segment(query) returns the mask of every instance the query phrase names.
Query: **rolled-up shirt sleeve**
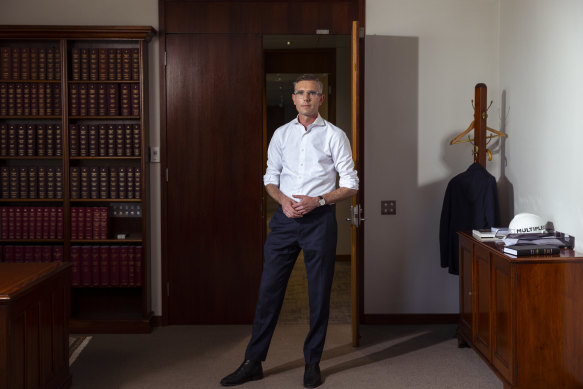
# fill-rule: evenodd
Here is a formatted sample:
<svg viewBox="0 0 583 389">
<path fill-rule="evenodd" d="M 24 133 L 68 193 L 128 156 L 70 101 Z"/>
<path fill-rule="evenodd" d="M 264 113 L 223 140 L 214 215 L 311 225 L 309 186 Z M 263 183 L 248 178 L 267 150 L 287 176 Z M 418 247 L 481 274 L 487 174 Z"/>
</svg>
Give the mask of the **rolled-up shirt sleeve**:
<svg viewBox="0 0 583 389">
<path fill-rule="evenodd" d="M 337 140 L 333 145 L 334 153 L 335 157 L 334 162 L 336 171 L 338 172 L 339 178 L 338 186 L 351 189 L 358 190 L 359 186 L 359 180 L 357 172 L 354 168 L 354 162 L 352 158 L 352 153 L 350 144 L 348 138 L 344 132 L 341 132 Z"/>
<path fill-rule="evenodd" d="M 276 130 L 269 144 L 268 151 L 268 155 L 266 172 L 263 178 L 264 186 L 272 184 L 278 187 L 280 186 L 280 177 L 283 167 L 282 162 L 282 158 L 279 135 Z"/>
</svg>

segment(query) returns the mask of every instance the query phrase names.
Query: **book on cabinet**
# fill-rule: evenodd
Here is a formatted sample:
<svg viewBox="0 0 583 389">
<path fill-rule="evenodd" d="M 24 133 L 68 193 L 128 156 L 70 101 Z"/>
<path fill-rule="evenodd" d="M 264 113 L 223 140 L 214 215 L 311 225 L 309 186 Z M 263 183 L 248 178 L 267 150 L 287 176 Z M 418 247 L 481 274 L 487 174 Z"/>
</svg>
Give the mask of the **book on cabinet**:
<svg viewBox="0 0 583 389">
<path fill-rule="evenodd" d="M 151 312 L 150 307 L 148 225 L 148 101 L 147 44 L 155 32 L 150 26 L 0 26 L 0 262 L 65 261 L 72 263 L 71 319 L 70 332 L 146 332 L 150 330 Z"/>
</svg>

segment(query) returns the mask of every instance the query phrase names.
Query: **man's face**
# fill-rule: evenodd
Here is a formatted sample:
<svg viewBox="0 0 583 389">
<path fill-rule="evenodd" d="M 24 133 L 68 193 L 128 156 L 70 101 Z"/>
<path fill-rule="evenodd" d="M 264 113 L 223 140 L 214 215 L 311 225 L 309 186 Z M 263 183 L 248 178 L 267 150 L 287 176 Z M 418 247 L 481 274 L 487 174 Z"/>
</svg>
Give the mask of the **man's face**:
<svg viewBox="0 0 583 389">
<path fill-rule="evenodd" d="M 293 101 L 299 114 L 305 116 L 312 117 L 317 116 L 319 107 L 324 102 L 324 95 L 319 94 L 317 81 L 301 81 L 296 84 L 295 92 L 292 96 Z"/>
</svg>

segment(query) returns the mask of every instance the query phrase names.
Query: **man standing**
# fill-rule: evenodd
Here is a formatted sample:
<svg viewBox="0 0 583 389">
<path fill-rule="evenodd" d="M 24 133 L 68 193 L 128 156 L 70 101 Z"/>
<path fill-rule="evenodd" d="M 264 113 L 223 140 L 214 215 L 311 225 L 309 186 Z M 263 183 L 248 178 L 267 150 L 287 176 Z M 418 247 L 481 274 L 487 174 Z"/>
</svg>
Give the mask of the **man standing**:
<svg viewBox="0 0 583 389">
<path fill-rule="evenodd" d="M 310 329 L 304 343 L 305 370 L 304 375 L 304 387 L 315 388 L 322 383 L 319 365 L 324 346 L 329 316 L 330 297 L 336 256 L 337 230 L 334 203 L 357 194 L 359 180 L 355 170 L 348 138 L 342 130 L 322 118 L 318 111 L 324 100 L 323 85 L 315 75 L 302 75 L 295 81 L 292 99 L 298 112 L 298 117 L 276 130 L 269 145 L 267 167 L 264 182 L 267 193 L 280 205 L 270 221 L 270 232 L 265 243 L 264 252 L 264 265 L 254 320 L 251 339 L 247 347 L 243 364 L 234 372 L 221 380 L 222 386 L 233 386 L 263 378 L 261 362 L 265 360 L 283 302 L 288 281 L 299 253 L 303 250 L 308 282 L 310 313 Z M 337 174 L 339 178 L 337 189 L 336 184 Z"/>
</svg>

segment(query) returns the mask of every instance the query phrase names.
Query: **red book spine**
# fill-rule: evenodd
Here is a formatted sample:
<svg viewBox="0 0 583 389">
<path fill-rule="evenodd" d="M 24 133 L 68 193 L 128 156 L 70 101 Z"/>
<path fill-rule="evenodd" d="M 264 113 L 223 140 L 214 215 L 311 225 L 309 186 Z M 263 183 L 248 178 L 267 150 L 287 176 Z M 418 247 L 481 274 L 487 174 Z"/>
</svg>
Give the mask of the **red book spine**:
<svg viewBox="0 0 583 389">
<path fill-rule="evenodd" d="M 9 239 L 8 232 L 8 227 L 9 223 L 8 216 L 8 207 L 0 207 L 0 238 L 3 239 Z"/>
<path fill-rule="evenodd" d="M 14 207 L 14 218 L 15 222 L 14 233 L 15 239 L 22 239 L 22 208 L 20 207 Z"/>
<path fill-rule="evenodd" d="M 120 257 L 119 246 L 112 246 L 110 249 L 110 286 L 120 286 Z"/>
<path fill-rule="evenodd" d="M 27 246 L 23 246 L 23 261 L 27 263 L 29 262 L 33 262 L 35 261 L 34 254 L 34 246 L 26 245 Z"/>
<path fill-rule="evenodd" d="M 56 226 L 56 239 L 62 240 L 64 236 L 64 214 L 63 207 L 57 207 Z"/>
<path fill-rule="evenodd" d="M 8 207 L 7 210 L 8 214 L 7 231 L 8 239 L 15 239 L 15 211 L 14 207 Z"/>
<path fill-rule="evenodd" d="M 22 239 L 30 239 L 29 230 L 30 230 L 29 225 L 30 225 L 29 214 L 29 208 L 27 207 L 23 207 L 21 208 L 22 212 Z"/>
<path fill-rule="evenodd" d="M 120 261 L 119 259 L 120 267 L 120 286 L 129 286 L 129 259 L 128 246 L 120 246 L 119 249 L 120 255 Z"/>
<path fill-rule="evenodd" d="M 86 116 L 88 112 L 88 85 L 86 84 L 80 84 L 79 87 L 78 102 L 79 100 L 79 115 L 82 116 Z"/>
<path fill-rule="evenodd" d="M 133 48 L 132 50 L 131 48 L 132 62 L 132 80 L 135 81 L 139 81 L 140 79 L 140 56 L 139 49 L 137 48 Z"/>
<path fill-rule="evenodd" d="M 15 261 L 14 258 L 14 246 L 5 246 L 3 255 L 4 257 L 4 262 L 9 263 L 11 263 Z"/>
<path fill-rule="evenodd" d="M 136 246 L 127 246 L 128 268 L 128 285 L 131 286 L 136 286 L 135 257 L 135 250 Z"/>
<path fill-rule="evenodd" d="M 14 47 L 15 48 L 11 48 L 11 77 L 13 80 L 17 80 L 21 79 L 20 72 L 20 48 Z"/>
<path fill-rule="evenodd" d="M 94 240 L 93 231 L 94 222 L 93 224 L 94 212 L 94 208 L 92 207 L 86 207 L 88 208 L 84 208 L 85 212 L 85 230 L 84 235 L 86 240 L 87 239 Z"/>
<path fill-rule="evenodd" d="M 102 124 L 101 123 L 98 127 L 98 141 L 97 152 L 98 156 L 102 157 L 107 156 L 107 129 L 106 125 Z"/>
<path fill-rule="evenodd" d="M 107 81 L 108 73 L 108 49 L 106 48 L 99 48 L 98 51 L 98 80 L 101 81 Z"/>
<path fill-rule="evenodd" d="M 81 48 L 80 51 L 80 79 L 83 81 L 88 81 L 89 79 L 90 66 L 89 49 L 85 48 Z"/>
<path fill-rule="evenodd" d="M 91 48 L 90 50 L 89 48 L 89 79 L 92 81 L 97 81 L 99 78 L 99 49 L 95 48 Z"/>
<path fill-rule="evenodd" d="M 64 247 L 62 246 L 52 246 L 52 261 L 57 262 L 63 262 L 64 260 Z"/>
<path fill-rule="evenodd" d="M 92 286 L 92 265 L 91 246 L 81 246 L 81 285 L 86 286 Z"/>
<path fill-rule="evenodd" d="M 52 246 L 42 246 L 41 259 L 42 262 L 52 262 L 53 260 L 53 250 Z"/>
<path fill-rule="evenodd" d="M 106 246 L 102 246 L 99 248 L 100 256 L 100 282 L 102 286 L 110 286 L 110 247 Z"/>
<path fill-rule="evenodd" d="M 43 239 L 43 208 L 41 207 L 34 207 L 34 211 L 35 215 L 34 217 L 35 223 L 35 238 L 38 239 Z"/>
<path fill-rule="evenodd" d="M 49 239 L 56 239 L 57 235 L 57 207 L 48 207 L 49 211 Z"/>
<path fill-rule="evenodd" d="M 80 91 L 79 84 L 70 84 L 69 87 L 69 112 L 70 116 L 79 116 L 80 112 Z"/>
<path fill-rule="evenodd" d="M 133 156 L 139 157 L 141 154 L 141 125 L 139 124 L 134 124 L 133 127 Z"/>
<path fill-rule="evenodd" d="M 82 240 L 86 239 L 85 232 L 85 220 L 86 208 L 84 207 L 79 207 L 78 210 L 77 229 L 78 227 L 78 238 Z"/>
<path fill-rule="evenodd" d="M 80 250 L 80 246 L 71 246 L 70 251 L 70 261 L 72 265 L 72 274 L 71 278 L 73 286 L 81 286 L 81 265 L 80 258 L 81 260 Z"/>
<path fill-rule="evenodd" d="M 107 112 L 108 116 L 119 116 L 119 89 L 117 84 L 108 84 L 107 97 Z"/>
<path fill-rule="evenodd" d="M 100 250 L 99 246 L 91 246 L 90 249 L 91 253 L 92 281 L 92 286 L 98 286 L 101 284 L 100 279 L 101 272 L 100 255 Z"/>
<path fill-rule="evenodd" d="M 79 238 L 78 219 L 79 221 L 79 207 L 71 207 L 71 239 L 74 240 L 78 240 Z"/>
<path fill-rule="evenodd" d="M 128 124 L 124 125 L 124 145 L 125 147 L 124 152 L 124 156 L 131 157 L 133 154 L 134 149 L 133 140 L 133 125 L 131 124 Z"/>
<path fill-rule="evenodd" d="M 134 116 L 139 116 L 140 114 L 140 107 L 141 103 L 140 92 L 140 85 L 138 84 L 132 84 L 131 89 L 131 99 L 130 97 L 131 115 Z"/>
<path fill-rule="evenodd" d="M 20 263 L 24 261 L 24 247 L 22 246 L 14 246 L 14 262 L 16 262 Z"/>
<path fill-rule="evenodd" d="M 141 246 L 134 246 L 134 262 L 135 280 L 136 286 L 141 286 L 142 284 L 142 279 L 143 257 L 143 247 Z"/>
<path fill-rule="evenodd" d="M 132 113 L 132 88 L 130 84 L 121 84 L 120 102 L 121 108 L 121 116 L 130 116 Z"/>
<path fill-rule="evenodd" d="M 124 156 L 125 148 L 125 143 L 124 126 L 123 124 L 119 124 L 116 126 L 115 135 L 116 156 L 120 156 L 118 157 Z"/>
<path fill-rule="evenodd" d="M 73 81 L 80 81 L 81 77 L 81 50 L 78 48 L 72 48 L 71 51 L 71 76 Z"/>
<path fill-rule="evenodd" d="M 11 49 L 8 47 L 0 47 L 0 80 L 7 80 L 11 78 Z"/>
<path fill-rule="evenodd" d="M 8 85 L 4 83 L 0 83 L 0 116 L 7 116 L 8 114 Z"/>
<path fill-rule="evenodd" d="M 51 223 L 50 217 L 51 215 L 51 207 L 42 207 L 42 213 L 43 225 L 42 223 L 43 229 L 42 227 L 43 234 L 42 232 L 43 239 L 50 239 L 51 233 L 50 235 Z"/>
<path fill-rule="evenodd" d="M 70 170 L 70 195 L 72 199 L 79 199 L 81 195 L 80 188 L 80 168 L 78 167 L 71 167 Z"/>
</svg>

